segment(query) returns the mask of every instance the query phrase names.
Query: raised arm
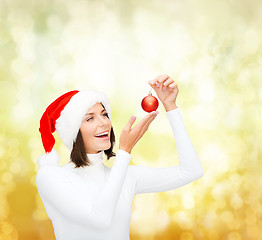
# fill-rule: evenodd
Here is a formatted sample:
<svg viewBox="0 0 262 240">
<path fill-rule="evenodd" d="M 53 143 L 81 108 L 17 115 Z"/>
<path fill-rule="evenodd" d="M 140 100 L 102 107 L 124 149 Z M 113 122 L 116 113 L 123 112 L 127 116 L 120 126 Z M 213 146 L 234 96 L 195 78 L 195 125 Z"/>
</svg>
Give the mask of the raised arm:
<svg viewBox="0 0 262 240">
<path fill-rule="evenodd" d="M 172 190 L 179 187 L 189 183 L 199 178 L 203 175 L 203 170 L 200 162 L 194 147 L 190 139 L 183 122 L 182 119 L 179 108 L 166 112 L 169 121 L 171 125 L 177 148 L 179 162 L 179 166 L 174 166 L 163 168 L 153 168 L 145 166 L 139 166 L 131 165 L 129 166 L 131 173 L 135 179 L 136 183 L 135 190 L 135 194 L 146 193 L 159 192 Z"/>
<path fill-rule="evenodd" d="M 123 150 L 118 150 L 114 164 L 111 169 L 107 182 L 97 198 L 93 200 L 76 188 L 76 185 L 73 185 L 69 178 L 64 174 L 64 170 L 57 166 L 44 166 L 38 170 L 36 181 L 39 193 L 41 197 L 56 209 L 65 217 L 76 223 L 87 226 L 99 229 L 105 229 L 110 225 L 119 197 L 128 166 L 131 159 L 131 155 Z"/>
<path fill-rule="evenodd" d="M 197 154 L 186 130 L 179 109 L 176 104 L 176 100 L 179 90 L 177 85 L 172 78 L 165 74 L 157 76 L 153 81 L 148 82 L 150 86 L 154 89 L 158 97 L 163 104 L 174 135 L 178 153 L 179 165 L 165 168 L 152 168 L 144 166 L 129 166 L 131 173 L 134 177 L 136 182 L 135 190 L 135 194 L 168 191 L 177 188 L 191 182 L 203 175 L 203 170 Z"/>
</svg>

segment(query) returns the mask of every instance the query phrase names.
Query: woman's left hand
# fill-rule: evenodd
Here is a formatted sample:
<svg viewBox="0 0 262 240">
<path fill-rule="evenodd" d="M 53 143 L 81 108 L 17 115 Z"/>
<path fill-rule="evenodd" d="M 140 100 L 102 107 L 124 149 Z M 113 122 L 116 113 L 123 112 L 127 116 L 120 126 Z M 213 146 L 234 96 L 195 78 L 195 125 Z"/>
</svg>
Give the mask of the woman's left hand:
<svg viewBox="0 0 262 240">
<path fill-rule="evenodd" d="M 159 99 L 160 99 L 164 106 L 167 112 L 168 111 L 172 110 L 178 107 L 176 105 L 176 100 L 179 90 L 177 85 L 172 78 L 170 78 L 167 74 L 163 74 L 156 77 L 155 79 L 148 81 L 149 85 L 154 89 Z"/>
</svg>

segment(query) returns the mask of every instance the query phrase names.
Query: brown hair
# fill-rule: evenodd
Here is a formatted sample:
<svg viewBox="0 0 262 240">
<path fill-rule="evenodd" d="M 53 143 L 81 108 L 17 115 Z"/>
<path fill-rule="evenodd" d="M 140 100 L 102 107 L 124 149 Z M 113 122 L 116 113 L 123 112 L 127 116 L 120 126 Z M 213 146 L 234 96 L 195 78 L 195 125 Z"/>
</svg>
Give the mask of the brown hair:
<svg viewBox="0 0 262 240">
<path fill-rule="evenodd" d="M 74 142 L 70 157 L 72 162 L 76 165 L 77 168 L 91 165 L 89 160 L 88 159 L 87 154 L 86 154 L 83 140 L 82 135 L 79 129 L 75 142 Z M 113 127 L 111 127 L 110 138 L 111 147 L 109 149 L 105 150 L 104 151 L 107 156 L 107 160 L 112 157 L 117 155 L 113 152 L 113 148 L 115 143 L 115 137 L 113 129 Z"/>
</svg>

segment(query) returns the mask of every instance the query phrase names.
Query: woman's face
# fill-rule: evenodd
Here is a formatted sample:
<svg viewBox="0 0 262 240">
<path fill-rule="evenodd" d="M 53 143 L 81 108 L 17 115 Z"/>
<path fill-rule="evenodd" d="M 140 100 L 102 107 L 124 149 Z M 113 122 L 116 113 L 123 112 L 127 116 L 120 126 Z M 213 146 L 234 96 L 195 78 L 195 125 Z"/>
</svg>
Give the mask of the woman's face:
<svg viewBox="0 0 262 240">
<path fill-rule="evenodd" d="M 110 137 L 110 133 L 112 125 L 110 120 L 107 116 L 107 112 L 100 102 L 97 102 L 93 107 L 89 109 L 88 113 L 85 116 L 81 124 L 80 131 L 82 135 L 83 140 L 85 147 L 86 153 L 90 154 L 94 154 L 97 153 L 102 150 L 106 150 L 110 148 L 111 146 Z M 107 137 L 96 137 L 96 135 L 106 132 L 108 132 Z"/>
</svg>

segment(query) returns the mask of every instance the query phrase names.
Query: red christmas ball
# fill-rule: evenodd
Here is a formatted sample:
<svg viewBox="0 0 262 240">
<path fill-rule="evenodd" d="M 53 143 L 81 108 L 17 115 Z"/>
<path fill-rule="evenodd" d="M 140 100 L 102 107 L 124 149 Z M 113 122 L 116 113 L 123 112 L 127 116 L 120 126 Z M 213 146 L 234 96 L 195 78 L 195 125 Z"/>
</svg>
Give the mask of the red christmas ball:
<svg viewBox="0 0 262 240">
<path fill-rule="evenodd" d="M 149 96 L 144 97 L 141 103 L 141 105 L 144 111 L 149 112 L 149 113 L 153 111 L 157 110 L 157 109 L 159 105 L 159 103 L 156 97 L 152 96 L 152 94 L 147 95 Z"/>
</svg>

